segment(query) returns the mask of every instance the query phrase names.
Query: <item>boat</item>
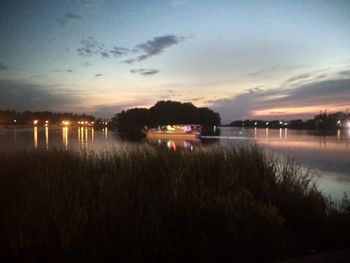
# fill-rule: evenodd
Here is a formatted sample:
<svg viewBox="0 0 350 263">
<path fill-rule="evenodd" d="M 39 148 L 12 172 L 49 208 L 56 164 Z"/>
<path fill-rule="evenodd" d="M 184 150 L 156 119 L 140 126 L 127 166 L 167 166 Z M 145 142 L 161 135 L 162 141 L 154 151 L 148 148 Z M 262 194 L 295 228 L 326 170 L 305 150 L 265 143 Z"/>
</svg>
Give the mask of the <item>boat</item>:
<svg viewBox="0 0 350 263">
<path fill-rule="evenodd" d="M 178 124 L 174 125 L 170 125 L 158 126 L 157 128 L 145 129 L 145 133 L 148 138 L 155 138 L 159 139 L 162 138 L 183 139 L 196 139 L 200 137 L 201 133 L 202 126 L 197 124 Z"/>
</svg>

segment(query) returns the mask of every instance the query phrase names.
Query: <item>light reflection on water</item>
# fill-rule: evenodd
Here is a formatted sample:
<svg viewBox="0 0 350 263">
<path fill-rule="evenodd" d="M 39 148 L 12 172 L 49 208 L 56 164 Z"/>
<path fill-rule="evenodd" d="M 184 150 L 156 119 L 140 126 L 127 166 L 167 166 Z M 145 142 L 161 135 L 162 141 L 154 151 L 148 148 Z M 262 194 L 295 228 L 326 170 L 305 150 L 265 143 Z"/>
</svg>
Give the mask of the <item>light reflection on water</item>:
<svg viewBox="0 0 350 263">
<path fill-rule="evenodd" d="M 349 195 L 350 193 L 350 130 L 338 130 L 326 136 L 321 136 L 312 131 L 296 131 L 285 128 L 281 130 L 269 129 L 253 129 L 231 128 L 221 128 L 221 137 L 226 139 L 220 139 L 220 144 L 224 146 L 238 142 L 255 143 L 263 148 L 267 152 L 283 157 L 287 156 L 293 159 L 297 162 L 306 170 L 310 168 L 312 173 L 319 176 L 318 181 L 320 189 L 327 194 L 331 193 L 333 197 L 340 199 L 345 191 Z"/>
<path fill-rule="evenodd" d="M 35 127 L 19 129 L 0 129 L 0 151 L 18 150 L 27 149 L 41 149 L 46 150 L 56 148 L 61 148 L 67 150 L 93 150 L 98 151 L 105 150 L 111 147 L 127 146 L 145 144 L 157 147 L 166 147 L 172 150 L 184 149 L 192 151 L 199 147 L 207 147 L 207 144 L 214 145 L 219 145 L 225 147 L 245 143 L 249 144 L 254 143 L 262 147 L 268 152 L 283 156 L 287 156 L 291 157 L 301 164 L 305 168 L 311 168 L 313 172 L 317 173 L 321 175 L 319 179 L 320 188 L 338 198 L 346 191 L 350 196 L 350 129 L 346 130 L 337 130 L 327 136 L 318 136 L 314 132 L 290 130 L 286 128 L 276 129 L 263 128 L 263 129 L 256 128 L 252 129 L 238 128 L 220 128 L 221 136 L 210 137 L 200 140 L 183 140 L 165 139 L 126 141 L 117 134 L 105 128 L 101 130 L 95 130 L 90 127 L 81 127 L 77 128 L 69 127 L 54 128 L 49 125 L 46 127 Z"/>
</svg>

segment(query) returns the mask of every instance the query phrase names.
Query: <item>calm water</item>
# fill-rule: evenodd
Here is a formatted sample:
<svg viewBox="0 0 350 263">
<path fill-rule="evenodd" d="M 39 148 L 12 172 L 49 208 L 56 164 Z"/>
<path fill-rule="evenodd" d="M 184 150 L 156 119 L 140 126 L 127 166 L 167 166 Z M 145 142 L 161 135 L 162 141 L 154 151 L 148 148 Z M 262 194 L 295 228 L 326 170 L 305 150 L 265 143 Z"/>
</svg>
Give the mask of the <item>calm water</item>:
<svg viewBox="0 0 350 263">
<path fill-rule="evenodd" d="M 90 150 L 99 151 L 114 147 L 147 144 L 156 146 L 163 145 L 172 149 L 183 148 L 190 150 L 194 150 L 198 147 L 208 147 L 208 145 L 219 145 L 226 147 L 232 144 L 251 143 L 255 143 L 264 148 L 267 152 L 284 157 L 290 157 L 296 160 L 305 169 L 310 168 L 317 175 L 319 175 L 318 182 L 320 188 L 325 194 L 329 194 L 333 197 L 337 199 L 341 198 L 344 192 L 350 195 L 350 130 L 340 130 L 327 136 L 318 136 L 314 132 L 306 131 L 297 131 L 285 129 L 253 129 L 231 128 L 220 128 L 220 136 L 212 137 L 206 137 L 202 140 L 192 141 L 155 140 L 151 141 L 145 139 L 141 141 L 130 142 L 123 139 L 117 133 L 104 129 L 99 131 L 89 128 L 61 128 L 40 127 L 36 128 L 10 129 L 0 129 L 0 151 L 9 151 L 27 149 L 42 149 L 63 148 L 69 150 Z"/>
</svg>

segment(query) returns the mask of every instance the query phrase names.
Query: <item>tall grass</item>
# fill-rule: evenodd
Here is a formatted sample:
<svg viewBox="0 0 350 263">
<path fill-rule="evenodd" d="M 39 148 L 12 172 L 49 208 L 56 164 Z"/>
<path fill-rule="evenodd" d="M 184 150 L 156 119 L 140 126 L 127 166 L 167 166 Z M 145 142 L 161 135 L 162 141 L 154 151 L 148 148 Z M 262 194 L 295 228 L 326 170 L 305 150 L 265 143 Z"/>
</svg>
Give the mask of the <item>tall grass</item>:
<svg viewBox="0 0 350 263">
<path fill-rule="evenodd" d="M 350 247 L 350 204 L 345 198 L 339 206 L 325 198 L 317 189 L 310 175 L 301 171 L 291 160 L 283 163 L 265 156 L 257 147 L 246 148 L 241 147 L 228 149 L 214 148 L 192 152 L 180 151 L 174 152 L 163 149 L 141 148 L 121 149 L 99 153 L 80 153 L 55 150 L 49 151 L 18 152 L 0 155 L 0 260 L 14 262 L 108 262 L 118 260 L 122 262 L 192 262 L 200 260 L 206 262 L 223 262 L 259 260 L 277 260 L 310 253 L 312 251 L 320 251 Z"/>
</svg>

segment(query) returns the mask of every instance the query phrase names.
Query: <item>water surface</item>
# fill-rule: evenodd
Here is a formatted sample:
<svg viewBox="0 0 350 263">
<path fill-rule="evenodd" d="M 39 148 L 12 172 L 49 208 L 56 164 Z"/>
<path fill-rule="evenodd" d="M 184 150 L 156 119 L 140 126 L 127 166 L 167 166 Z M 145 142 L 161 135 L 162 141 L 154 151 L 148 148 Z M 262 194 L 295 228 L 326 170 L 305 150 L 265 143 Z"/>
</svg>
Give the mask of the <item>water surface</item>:
<svg viewBox="0 0 350 263">
<path fill-rule="evenodd" d="M 62 148 L 68 150 L 100 151 L 107 150 L 113 147 L 141 145 L 162 146 L 175 150 L 179 148 L 183 148 L 187 150 L 194 150 L 199 147 L 208 147 L 208 145 L 218 145 L 225 147 L 232 145 L 246 143 L 254 143 L 262 147 L 269 153 L 279 156 L 292 158 L 300 164 L 305 169 L 310 169 L 316 175 L 318 175 L 318 183 L 320 188 L 325 194 L 329 194 L 336 199 L 340 199 L 344 193 L 350 194 L 350 130 L 339 130 L 325 136 L 318 135 L 313 131 L 298 131 L 286 129 L 268 129 L 220 128 L 220 136 L 209 136 L 199 140 L 147 140 L 147 139 L 132 141 L 124 139 L 114 132 L 110 131 L 106 128 L 102 130 L 95 130 L 91 128 L 77 128 L 63 127 L 59 128 L 41 127 L 29 127 L 31 128 L 13 129 L 0 129 L 0 149 L 2 152 L 15 150 L 44 149 Z"/>
</svg>

